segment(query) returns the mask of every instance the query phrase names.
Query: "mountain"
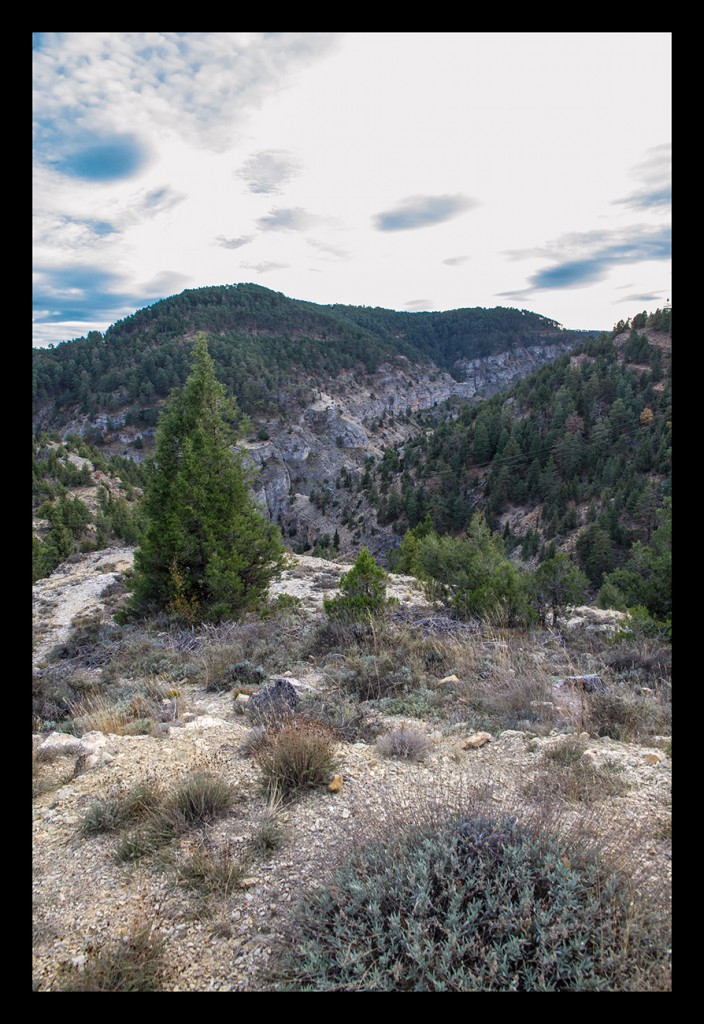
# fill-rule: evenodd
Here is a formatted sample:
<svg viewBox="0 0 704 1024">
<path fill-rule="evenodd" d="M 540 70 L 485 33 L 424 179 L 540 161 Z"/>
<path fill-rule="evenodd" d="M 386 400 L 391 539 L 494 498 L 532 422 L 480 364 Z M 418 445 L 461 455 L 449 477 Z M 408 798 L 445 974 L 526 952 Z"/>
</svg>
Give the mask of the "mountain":
<svg viewBox="0 0 704 1024">
<path fill-rule="evenodd" d="M 54 431 L 62 441 L 75 435 L 74 443 L 93 445 L 103 457 L 119 456 L 140 462 L 152 447 L 160 406 L 172 388 L 181 385 L 188 374 L 193 337 L 204 330 L 220 378 L 254 424 L 243 444 L 259 473 L 255 489 L 291 545 L 303 551 L 337 535 L 342 551 L 366 543 L 379 555 L 394 542 L 392 530 L 379 522 L 361 483 L 371 468 L 382 459 L 385 451 L 438 420 L 447 401 L 475 402 L 506 388 L 513 381 L 569 351 L 591 334 L 564 330 L 555 321 L 525 310 L 476 308 L 434 313 L 407 313 L 377 308 L 318 304 L 294 300 L 259 286 L 246 284 L 188 290 L 139 311 L 107 329 L 33 354 L 33 432 Z"/>
<path fill-rule="evenodd" d="M 366 482 L 366 493 L 377 509 L 379 521 L 401 533 L 428 520 L 439 534 L 463 532 L 478 508 L 502 534 L 508 551 L 518 548 L 524 559 L 544 558 L 549 547 L 575 555 L 596 592 L 608 578 L 621 586 L 638 558 L 653 544 L 665 545 L 670 520 L 672 435 L 671 386 L 672 353 L 671 309 L 640 315 L 631 323 L 620 322 L 610 334 L 603 334 L 513 384 L 510 388 L 478 405 L 469 406 L 397 447 L 388 448 Z M 635 602 L 649 606 L 665 619 L 669 608 L 639 583 Z M 659 575 L 663 587 L 670 567 L 664 559 L 658 567 L 651 563 L 643 574 L 650 580 Z"/>
<path fill-rule="evenodd" d="M 186 378 L 189 366 L 189 343 L 198 331 L 205 331 L 223 383 L 232 391 L 247 414 L 274 413 L 292 394 L 304 403 L 312 384 L 337 376 L 343 369 L 371 375 L 384 363 L 399 365 L 403 360 L 433 366 L 463 380 L 467 372 L 464 362 L 516 349 L 573 344 L 584 337 L 584 332 L 563 330 L 557 322 L 524 310 L 476 308 L 434 313 L 407 313 L 369 307 L 327 306 L 292 299 L 256 285 L 246 284 L 188 290 L 141 310 L 108 328 L 104 336 L 97 332 L 50 349 L 35 350 L 33 392 L 36 411 L 47 419 L 47 404 L 56 404 L 58 412 L 75 403 L 88 413 L 112 411 L 126 405 L 149 406 L 149 400 L 163 398 Z"/>
</svg>

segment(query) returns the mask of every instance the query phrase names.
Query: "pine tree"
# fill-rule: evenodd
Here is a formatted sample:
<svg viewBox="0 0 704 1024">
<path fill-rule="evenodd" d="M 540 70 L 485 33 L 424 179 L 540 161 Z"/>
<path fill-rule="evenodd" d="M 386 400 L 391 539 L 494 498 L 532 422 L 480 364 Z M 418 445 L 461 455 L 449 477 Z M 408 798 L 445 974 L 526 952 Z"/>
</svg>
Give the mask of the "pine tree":
<svg viewBox="0 0 704 1024">
<path fill-rule="evenodd" d="M 387 604 L 386 595 L 386 587 L 387 575 L 365 546 L 357 557 L 352 568 L 341 576 L 339 586 L 341 593 L 334 597 L 324 599 L 324 610 L 329 617 L 335 619 L 361 619 L 378 614 L 383 611 Z"/>
<path fill-rule="evenodd" d="M 204 334 L 197 336 L 191 373 L 182 389 L 171 393 L 159 421 L 156 442 L 156 471 L 144 497 L 145 535 L 135 555 L 135 582 L 131 608 L 138 613 L 162 609 L 191 618 L 217 619 L 244 611 L 258 603 L 283 565 L 284 550 L 279 530 L 260 511 L 252 495 L 242 461 L 234 446 L 236 437 L 233 426 L 239 415 L 235 403 L 226 397 L 223 386 L 217 381 Z"/>
</svg>

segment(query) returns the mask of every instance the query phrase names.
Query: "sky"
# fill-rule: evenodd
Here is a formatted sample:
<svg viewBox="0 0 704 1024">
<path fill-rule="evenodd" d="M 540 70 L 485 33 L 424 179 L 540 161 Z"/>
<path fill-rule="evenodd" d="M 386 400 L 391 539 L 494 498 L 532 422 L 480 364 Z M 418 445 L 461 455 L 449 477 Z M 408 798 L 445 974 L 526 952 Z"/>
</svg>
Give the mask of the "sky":
<svg viewBox="0 0 704 1024">
<path fill-rule="evenodd" d="M 139 309 L 188 288 L 252 281 L 296 299 L 414 311 L 507 306 L 538 312 L 570 328 L 609 330 L 617 321 L 671 302 L 671 33 L 237 33 L 33 33 L 33 346 L 42 347 L 102 330 Z"/>
</svg>

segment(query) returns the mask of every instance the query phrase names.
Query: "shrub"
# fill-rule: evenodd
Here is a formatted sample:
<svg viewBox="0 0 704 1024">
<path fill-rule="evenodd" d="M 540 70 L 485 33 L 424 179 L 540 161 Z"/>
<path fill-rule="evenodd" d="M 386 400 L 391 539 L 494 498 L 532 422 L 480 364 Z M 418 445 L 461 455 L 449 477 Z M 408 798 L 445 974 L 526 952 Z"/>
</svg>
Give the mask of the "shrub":
<svg viewBox="0 0 704 1024">
<path fill-rule="evenodd" d="M 93 731 L 116 735 L 160 735 L 161 710 L 155 702 L 141 696 L 134 696 L 121 700 L 109 695 L 99 695 L 82 700 L 71 706 L 73 732 L 80 736 Z"/>
<path fill-rule="evenodd" d="M 396 757 L 414 761 L 420 761 L 426 758 L 432 746 L 432 742 L 427 734 L 408 726 L 402 725 L 377 738 L 377 747 L 384 756 Z"/>
<path fill-rule="evenodd" d="M 260 814 L 250 837 L 250 847 L 258 854 L 267 855 L 280 847 L 284 841 L 282 812 L 283 806 L 283 794 L 274 786 L 270 791 L 266 806 Z"/>
<path fill-rule="evenodd" d="M 328 881 L 303 898 L 290 921 L 273 969 L 274 991 L 631 991 L 667 989 L 668 954 L 656 915 L 637 911 L 630 883 L 593 854 L 581 856 L 568 852 L 558 839 L 507 817 L 461 815 L 431 826 L 417 826 L 393 840 L 389 836 L 360 848 Z"/>
<path fill-rule="evenodd" d="M 73 992 L 144 992 L 161 990 L 164 974 L 163 956 L 164 952 L 164 941 L 156 937 L 151 923 L 141 923 L 134 926 L 130 934 L 114 943 L 99 947 L 92 947 L 82 972 L 74 967 L 67 968 L 59 990 Z"/>
<path fill-rule="evenodd" d="M 294 718 L 284 721 L 279 728 L 270 729 L 265 742 L 254 749 L 253 756 L 263 772 L 266 793 L 278 792 L 285 796 L 293 791 L 325 784 L 334 772 L 334 733 L 330 727 L 320 722 Z"/>
<path fill-rule="evenodd" d="M 209 824 L 226 814 L 235 802 L 235 790 L 228 782 L 203 769 L 191 773 L 173 789 L 164 795 L 155 783 L 134 787 L 122 798 L 98 801 L 89 812 L 83 831 L 98 832 L 118 828 L 137 819 L 141 823 L 139 828 L 121 839 L 115 852 L 117 861 L 132 861 L 156 852 L 190 830 Z"/>
<path fill-rule="evenodd" d="M 381 650 L 379 654 L 353 654 L 347 657 L 343 665 L 334 667 L 330 673 L 342 688 L 364 700 L 374 700 L 401 692 L 413 682 L 413 676 L 408 666 L 400 665 L 397 657 L 392 653 Z"/>
<path fill-rule="evenodd" d="M 325 598 L 323 603 L 325 612 L 330 618 L 353 619 L 363 619 L 380 613 L 386 607 L 386 585 L 387 575 L 365 546 L 360 553 L 350 571 L 341 576 L 339 586 L 342 593 L 332 598 Z"/>
<path fill-rule="evenodd" d="M 205 895 L 216 893 L 226 895 L 236 890 L 247 872 L 247 862 L 237 855 L 230 845 L 219 846 L 206 843 L 202 843 L 177 863 L 176 869 L 179 880 L 188 888 Z"/>
<path fill-rule="evenodd" d="M 547 677 L 538 673 L 517 672 L 512 676 L 506 670 L 494 672 L 491 677 L 478 683 L 461 684 L 457 689 L 462 706 L 469 709 L 468 719 L 472 727 L 495 731 L 506 729 L 517 729 L 539 733 L 546 733 L 555 725 L 556 713 L 553 690 Z"/>
<path fill-rule="evenodd" d="M 585 730 L 596 736 L 608 736 L 613 739 L 626 742 L 644 740 L 656 733 L 665 731 L 670 726 L 669 707 L 661 705 L 657 700 L 651 697 L 635 694 L 626 689 L 621 692 L 612 690 L 601 693 L 590 694 L 587 699 L 583 726 Z"/>
<path fill-rule="evenodd" d="M 122 793 L 114 793 L 109 796 L 96 798 L 89 806 L 80 825 L 80 831 L 85 835 L 94 835 L 117 830 L 132 821 L 139 820 L 157 811 L 162 799 L 162 794 L 158 783 L 149 780 L 131 787 Z"/>
<path fill-rule="evenodd" d="M 614 763 L 598 765 L 585 755 L 587 744 L 577 736 L 569 735 L 549 745 L 543 752 L 542 759 L 545 770 L 540 776 L 526 785 L 523 790 L 524 794 L 533 799 L 548 796 L 589 805 L 610 797 L 621 795 L 628 789 L 627 783 L 619 776 L 620 766 Z"/>
<path fill-rule="evenodd" d="M 237 685 L 246 687 L 257 686 L 267 681 L 267 675 L 262 666 L 254 666 L 252 662 L 247 659 L 225 667 L 221 674 L 209 680 L 206 686 L 206 692 L 215 692 L 228 691 Z"/>
<path fill-rule="evenodd" d="M 174 791 L 168 800 L 166 809 L 182 819 L 185 827 L 190 828 L 210 823 L 226 814 L 234 804 L 235 792 L 232 786 L 226 781 L 217 777 L 206 771 L 196 771 L 189 775 Z"/>
<path fill-rule="evenodd" d="M 503 542 L 500 536 L 489 529 L 481 513 L 476 513 L 472 518 L 465 537 L 457 538 L 430 533 L 420 539 L 416 559 L 416 572 L 425 583 L 427 597 L 453 608 L 460 617 L 466 620 L 475 617 L 508 626 L 522 625 L 530 622 L 533 614 L 530 606 L 528 578 L 505 555 Z"/>
</svg>

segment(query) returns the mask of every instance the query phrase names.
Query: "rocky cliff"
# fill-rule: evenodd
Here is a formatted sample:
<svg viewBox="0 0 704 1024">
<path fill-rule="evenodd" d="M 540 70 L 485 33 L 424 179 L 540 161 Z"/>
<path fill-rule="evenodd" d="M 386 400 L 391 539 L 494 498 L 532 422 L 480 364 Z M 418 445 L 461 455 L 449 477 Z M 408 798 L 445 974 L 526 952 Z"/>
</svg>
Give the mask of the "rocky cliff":
<svg viewBox="0 0 704 1024">
<path fill-rule="evenodd" d="M 377 556 L 385 552 L 394 540 L 391 529 L 378 524 L 376 513 L 363 495 L 355 492 L 354 482 L 361 478 L 366 465 L 381 458 L 386 447 L 401 444 L 421 428 L 418 414 L 438 412 L 448 400 L 477 401 L 503 390 L 519 378 L 574 347 L 575 340 L 554 341 L 550 343 L 515 348 L 482 358 L 460 361 L 457 365 L 459 380 L 434 366 L 402 360 L 396 365 L 384 363 L 372 374 L 347 369 L 312 388 L 312 397 L 301 406 L 299 388 L 283 388 L 278 396 L 279 415 L 256 422 L 255 433 L 242 442 L 249 462 L 256 471 L 255 492 L 271 519 L 280 525 L 288 543 L 300 550 L 328 534 L 331 539 L 337 530 L 341 553 L 365 543 Z M 129 424 L 130 406 L 106 414 L 82 415 L 75 409 L 57 422 L 51 408 L 38 409 L 33 429 L 59 428 L 63 438 L 72 432 L 90 440 L 100 431 L 106 452 L 128 455 L 138 461 L 152 449 L 155 428 Z"/>
<path fill-rule="evenodd" d="M 245 442 L 247 454 L 258 471 L 255 488 L 262 505 L 296 546 L 311 545 L 321 536 L 338 532 L 343 552 L 354 542 L 367 544 L 374 553 L 386 551 L 394 539 L 391 529 L 378 524 L 375 511 L 361 494 L 353 497 L 340 486 L 340 478 L 356 480 L 362 475 L 367 459 L 379 460 L 387 447 L 401 444 L 420 429 L 416 414 L 436 410 L 450 399 L 477 401 L 507 388 L 512 382 L 571 349 L 574 344 L 564 343 L 520 348 L 457 364 L 464 379 L 458 381 L 438 369 L 409 363 L 401 367 L 385 364 L 362 380 L 352 372 L 341 373 L 302 410 L 290 407 L 285 419 L 264 424 L 267 440 Z"/>
</svg>

